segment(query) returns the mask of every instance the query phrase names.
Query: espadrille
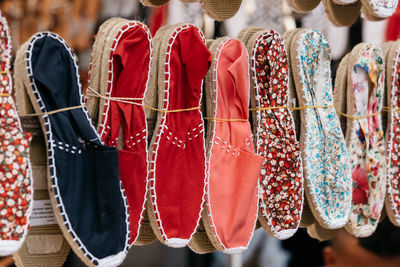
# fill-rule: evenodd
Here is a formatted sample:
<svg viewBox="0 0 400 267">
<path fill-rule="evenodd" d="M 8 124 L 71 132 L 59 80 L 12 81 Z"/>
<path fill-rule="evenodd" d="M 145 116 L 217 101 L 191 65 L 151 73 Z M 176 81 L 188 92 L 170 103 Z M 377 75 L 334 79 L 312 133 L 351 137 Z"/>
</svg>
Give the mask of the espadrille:
<svg viewBox="0 0 400 267">
<path fill-rule="evenodd" d="M 348 60 L 347 73 L 346 97 L 342 92 L 342 99 L 347 99 L 346 108 L 345 113 L 347 118 L 346 137 L 346 141 L 350 156 L 350 162 L 352 173 L 353 186 L 352 201 L 352 207 L 348 222 L 345 227 L 348 232 L 357 237 L 365 237 L 371 235 L 377 226 L 384 203 L 386 179 L 386 162 L 384 140 L 381 117 L 380 113 L 382 109 L 384 90 L 384 64 L 381 49 L 375 45 L 363 43 L 356 46 L 349 55 L 344 59 Z M 336 82 L 337 87 L 344 84 L 344 82 Z M 336 79 L 340 79 L 342 75 L 338 74 Z"/>
<path fill-rule="evenodd" d="M 250 106 L 252 110 L 254 143 L 258 154 L 265 158 L 259 179 L 260 204 L 259 213 L 259 221 L 266 231 L 279 239 L 285 239 L 291 237 L 296 231 L 300 222 L 303 204 L 303 171 L 300 150 L 300 145 L 296 138 L 295 125 L 289 107 L 289 94 L 288 59 L 283 39 L 278 33 L 272 30 L 260 30 L 251 35 L 245 43 L 249 54 L 250 72 Z"/>
<path fill-rule="evenodd" d="M 114 18 L 108 20 L 101 25 L 97 34 L 92 53 L 89 74 L 89 85 L 87 91 L 87 99 L 86 104 L 88 111 L 93 123 L 97 126 L 99 132 L 104 115 L 106 98 L 100 96 L 110 97 L 110 92 L 108 92 L 109 80 L 116 78 L 113 76 L 109 76 L 110 60 L 109 62 L 110 52 L 113 53 L 112 49 L 114 44 L 114 36 L 130 21 L 120 18 Z M 145 213 L 141 213 L 144 218 L 140 219 L 139 236 L 135 238 L 132 237 L 130 242 L 134 242 L 137 245 L 142 245 L 149 244 L 156 240 L 156 238 L 151 228 L 146 211 Z M 134 219 L 129 224 L 137 224 L 138 221 Z"/>
<path fill-rule="evenodd" d="M 46 147 L 42 129 L 38 119 L 27 116 L 20 119 L 24 130 L 32 134 L 32 140 L 30 146 L 30 157 L 34 192 L 33 197 L 33 213 L 31 217 L 29 230 L 26 240 L 20 250 L 13 255 L 16 267 L 29 266 L 62 267 L 70 251 L 70 247 L 56 221 L 50 202 L 48 188 L 48 165 Z M 17 52 L 15 64 L 17 70 L 14 73 L 16 106 L 20 114 L 33 114 L 34 110 L 24 87 L 24 82 L 19 68 L 26 66 L 25 62 L 27 42 Z"/>
<path fill-rule="evenodd" d="M 290 95 L 289 104 L 290 108 L 294 108 L 298 107 L 298 99 L 293 78 L 292 68 L 291 63 L 291 55 L 290 51 L 291 43 L 295 34 L 303 29 L 296 28 L 285 32 L 282 37 L 284 41 L 287 53 L 288 61 L 288 66 L 289 70 L 288 74 L 289 80 L 289 97 Z M 307 202 L 307 198 L 304 197 L 300 224 L 299 227 L 305 228 L 313 224 L 315 220 Z M 300 111 L 293 111 L 292 115 L 295 124 L 296 138 L 298 141 L 300 138 L 301 127 L 300 116 Z M 304 189 L 303 191 L 303 197 L 304 195 Z"/>
<path fill-rule="evenodd" d="M 263 28 L 259 27 L 249 26 L 244 28 L 238 33 L 237 38 L 237 39 L 241 40 L 244 44 L 247 44 L 249 40 L 256 32 L 264 30 Z"/>
<path fill-rule="evenodd" d="M 153 7 L 158 7 L 166 4 L 169 0 L 140 0 L 140 1 L 144 6 Z"/>
<path fill-rule="evenodd" d="M 168 28 L 173 27 L 172 25 L 162 27 L 158 30 L 159 34 L 152 39 L 153 53 L 150 70 L 150 78 L 148 84 L 148 88 L 144 96 L 144 104 L 149 107 L 157 107 L 158 103 L 157 101 L 158 93 L 157 89 L 158 87 L 158 57 L 154 54 L 158 55 L 158 53 L 164 33 Z M 158 240 L 153 230 L 150 220 L 149 211 L 146 203 L 146 210 L 144 214 L 144 218 L 140 229 L 140 233 L 138 238 L 135 243 L 135 245 L 146 245 Z M 149 138 L 148 143 L 151 141 L 155 127 L 157 119 L 157 111 L 147 108 L 143 111 L 145 111 Z"/>
<path fill-rule="evenodd" d="M 253 234 L 258 215 L 258 179 L 264 158 L 254 153 L 254 149 L 248 111 L 249 103 L 249 69 L 247 52 L 243 43 L 236 39 L 224 37 L 216 40 L 211 44 L 210 49 L 213 57 L 212 66 L 206 77 L 206 85 L 207 131 L 206 135 L 207 153 L 207 175 L 208 179 L 206 201 L 203 216 L 203 223 L 209 238 L 216 249 L 226 253 L 237 253 L 246 249 Z"/>
<path fill-rule="evenodd" d="M 286 32 L 283 36 L 284 41 L 287 53 L 288 61 L 288 67 L 289 69 L 288 73 L 289 81 L 289 105 L 292 109 L 298 107 L 298 100 L 294 82 L 291 64 L 290 55 L 290 45 L 296 32 L 301 31 L 301 29 L 294 29 Z M 300 227 L 304 228 L 309 226 L 313 224 L 315 220 L 307 202 L 307 198 L 304 198 L 300 224 Z M 295 110 L 292 114 L 293 119 L 294 119 L 296 135 L 296 139 L 299 140 L 301 131 L 300 112 Z"/>
<path fill-rule="evenodd" d="M 213 244 L 208 237 L 207 233 L 202 220 L 201 220 L 199 225 L 196 231 L 193 235 L 188 245 L 189 248 L 194 252 L 200 254 L 210 253 L 216 251 L 216 249 Z M 203 116 L 207 116 L 207 111 L 206 113 L 207 107 L 206 108 L 207 105 L 206 94 L 202 93 L 201 107 L 201 111 L 202 109 Z M 207 41 L 206 39 L 206 45 L 208 49 L 214 40 L 210 39 L 208 39 Z M 203 83 L 203 90 L 205 86 Z"/>
<path fill-rule="evenodd" d="M 289 78 L 289 95 L 290 97 L 289 102 L 289 106 L 292 108 L 298 107 L 299 102 L 298 99 L 294 81 L 293 79 L 293 75 L 290 58 L 291 58 L 290 50 L 291 44 L 292 41 L 294 36 L 297 32 L 303 30 L 298 28 L 299 29 L 295 29 L 288 31 L 284 33 L 283 38 L 285 45 L 287 53 L 289 70 L 288 74 Z M 293 111 L 292 114 L 295 124 L 296 136 L 299 140 L 301 129 L 300 116 L 300 112 L 296 111 Z"/>
<path fill-rule="evenodd" d="M 201 31 L 191 24 L 179 24 L 173 26 L 161 28 L 154 38 L 154 58 L 156 63 L 152 64 L 152 72 L 149 90 L 154 92 L 148 94 L 153 96 L 157 95 L 154 91 L 158 91 L 157 117 L 153 135 L 149 149 L 149 191 L 147 211 L 153 230 L 159 240 L 170 247 L 182 247 L 188 244 L 200 221 L 206 179 L 205 174 L 205 161 L 204 130 L 201 111 L 199 106 L 201 98 L 203 79 L 209 68 L 211 60 L 210 54 L 205 44 L 204 37 Z"/>
<path fill-rule="evenodd" d="M 345 112 L 346 97 L 347 73 L 347 67 L 348 63 L 349 55 L 346 55 L 341 61 L 337 70 L 335 83 L 334 90 L 334 105 L 336 110 L 341 113 Z M 329 240 L 335 237 L 339 233 L 340 229 L 327 229 L 321 226 L 318 222 L 315 222 L 307 227 L 307 232 L 311 237 L 321 241 Z M 343 133 L 345 133 L 346 127 L 346 121 L 344 117 L 340 117 L 341 128 Z"/>
<path fill-rule="evenodd" d="M 65 237 L 74 251 L 84 263 L 90 266 L 116 266 L 122 263 L 126 256 L 129 245 L 129 219 L 127 202 L 119 177 L 117 149 L 103 145 L 84 107 L 77 65 L 73 54 L 68 46 L 58 35 L 47 32 L 34 34 L 27 42 L 26 50 L 19 52 L 25 54 L 25 61 L 20 65 L 16 65 L 17 74 L 21 75 L 26 89 L 35 111 L 39 118 L 46 139 L 49 166 L 48 170 L 50 178 L 48 182 L 51 203 L 58 223 Z"/>
<path fill-rule="evenodd" d="M 382 20 L 391 17 L 395 12 L 398 4 L 398 0 L 383 0 L 385 1 L 377 0 L 359 0 L 361 1 L 363 6 L 362 11 L 362 13 L 370 20 L 376 21 L 378 20 Z"/>
<path fill-rule="evenodd" d="M 337 113 L 341 114 L 345 114 L 347 109 L 346 105 L 347 89 L 347 72 L 348 64 L 350 56 L 350 52 L 342 58 L 336 72 L 336 76 L 334 90 L 334 105 Z M 314 225 L 309 226 L 307 230 L 310 236 L 321 241 L 321 240 L 325 240 L 317 234 L 318 230 L 315 228 L 320 228 L 321 226 L 318 227 Z M 347 120 L 345 116 L 340 116 L 341 128 L 344 135 L 347 129 Z M 330 231 L 335 231 L 334 229 Z M 326 234 L 329 236 L 331 234 Z M 326 230 L 328 229 L 323 229 Z"/>
<path fill-rule="evenodd" d="M 202 219 L 195 233 L 193 234 L 188 246 L 193 252 L 200 254 L 210 253 L 216 251 L 216 249 L 208 237 L 207 233 L 204 226 Z M 206 96 L 203 92 L 202 96 L 201 105 L 201 109 L 204 117 L 205 116 L 207 115 L 206 108 L 207 110 L 206 103 L 207 105 Z M 206 45 L 208 49 L 212 43 L 214 40 L 208 39 L 210 40 L 206 40 Z M 203 82 L 203 90 L 205 86 Z M 204 206 L 204 201 L 203 204 Z"/>
<path fill-rule="evenodd" d="M 242 3 L 242 0 L 199 0 L 200 3 L 205 13 L 209 15 L 212 18 L 218 21 L 223 21 L 232 17 L 237 13 Z"/>
<path fill-rule="evenodd" d="M 158 33 L 152 40 L 153 50 L 153 54 L 151 62 L 150 75 L 149 83 L 144 98 L 144 104 L 149 107 L 158 107 L 158 82 L 159 56 L 158 56 L 163 37 L 165 32 L 171 28 L 175 25 L 169 25 L 160 28 L 157 32 Z M 154 218 L 153 215 L 149 216 L 152 211 L 148 209 L 148 205 L 146 205 L 146 211 L 144 215 L 144 219 L 140 231 L 141 231 L 137 241 L 135 244 L 145 245 L 154 242 L 157 238 L 153 230 L 153 227 L 150 221 L 150 218 Z M 145 111 L 148 130 L 149 142 L 150 143 L 154 133 L 157 121 L 157 111 L 153 109 L 146 108 Z M 150 157 L 148 158 L 149 162 L 150 162 Z M 150 165 L 148 169 L 149 172 Z"/>
<path fill-rule="evenodd" d="M 107 85 L 108 76 L 104 78 L 100 77 L 108 68 L 109 62 L 103 62 L 103 52 L 105 51 L 105 44 L 107 40 L 109 44 L 111 39 L 109 36 L 110 32 L 115 28 L 128 22 L 129 21 L 121 18 L 111 18 L 103 23 L 99 28 L 93 46 L 90 61 L 89 70 L 88 87 L 86 99 L 86 106 L 90 117 L 95 127 L 98 129 L 103 119 L 103 112 L 99 112 L 104 109 L 104 99 L 98 97 L 92 94 L 96 92 L 100 94 L 106 92 L 100 92 L 101 90 L 101 84 L 105 83 L 106 85 L 103 84 L 103 91 Z M 112 44 L 112 43 L 108 45 L 108 49 Z M 105 55 L 106 58 L 109 55 Z M 95 91 L 91 93 L 91 91 Z"/>
<path fill-rule="evenodd" d="M 194 252 L 200 254 L 210 253 L 216 251 L 216 249 L 211 241 L 208 236 L 202 221 L 201 221 L 196 231 L 193 235 L 188 245 L 189 248 Z"/>
<path fill-rule="evenodd" d="M 307 232 L 309 235 L 311 237 L 320 241 L 324 241 L 333 239 L 337 234 L 340 230 L 341 229 L 327 229 L 318 224 L 318 222 L 314 222 L 311 226 L 307 227 Z"/>
<path fill-rule="evenodd" d="M 386 64 L 386 88 L 387 102 L 388 104 L 386 140 L 387 146 L 387 189 L 385 203 L 386 212 L 391 222 L 396 226 L 400 226 L 400 156 L 400 115 L 399 111 L 400 105 L 400 41 L 385 43 L 383 47 L 385 51 Z"/>
<path fill-rule="evenodd" d="M 118 18 L 112 18 L 108 20 L 101 24 L 95 37 L 95 40 L 92 49 L 89 66 L 88 77 L 88 87 L 97 92 L 100 92 L 99 78 L 101 66 L 100 67 L 104 43 L 104 39 L 107 35 L 112 23 Z M 99 118 L 99 103 L 100 99 L 95 97 L 89 96 L 85 96 L 86 107 L 89 115 L 92 120 L 93 125 L 97 128 Z"/>
<path fill-rule="evenodd" d="M 147 27 L 142 22 L 130 21 L 122 25 L 118 24 L 108 35 L 104 46 L 106 50 L 102 52 L 103 57 L 101 65 L 105 67 L 101 75 L 101 81 L 104 75 L 108 76 L 108 81 L 100 84 L 100 92 L 105 92 L 105 95 L 88 93 L 104 99 L 103 110 L 99 110 L 103 115 L 99 130 L 100 136 L 105 145 L 119 147 L 119 159 L 121 180 L 127 197 L 129 206 L 130 240 L 131 244 L 136 242 L 144 216 L 147 193 L 147 137 L 148 133 L 146 119 L 144 111 L 144 95 L 148 85 L 149 76 L 152 53 L 151 34 Z"/>
<path fill-rule="evenodd" d="M 348 5 L 356 3 L 356 2 L 360 0 L 333 0 L 334 3 L 338 5 Z"/>
<path fill-rule="evenodd" d="M 334 0 L 322 0 L 323 5 L 328 18 L 335 26 L 350 26 L 355 23 L 360 14 L 361 8 L 361 1 L 359 0 L 353 3 L 350 3 L 345 5 L 336 3 Z"/>
<path fill-rule="evenodd" d="M 223 21 L 232 17 L 237 13 L 242 3 L 242 0 L 181 0 L 184 2 L 196 2 L 196 1 L 200 2 L 204 12 L 209 15 L 213 19 L 219 21 Z M 143 5 L 151 7 L 158 7 L 167 4 L 169 0 L 139 0 Z"/>
<path fill-rule="evenodd" d="M 158 7 L 163 5 L 170 1 L 168 0 L 140 0 L 141 3 L 146 6 L 153 7 Z M 198 1 L 196 0 L 180 0 L 180 2 L 185 3 L 193 3 Z M 176 3 L 174 1 L 174 8 Z M 169 8 L 171 5 L 172 4 L 169 4 Z"/>
<path fill-rule="evenodd" d="M 129 22 L 128 20 L 119 18 L 110 23 L 106 30 L 108 30 L 106 34 L 100 35 L 100 39 L 99 41 L 103 43 L 102 51 L 97 56 L 97 52 L 94 56 L 100 62 L 100 66 L 97 70 L 98 76 L 98 88 L 100 95 L 104 96 L 109 97 L 107 90 L 108 90 L 108 83 L 111 78 L 109 77 L 110 73 L 109 67 L 110 51 L 114 43 L 114 38 L 116 33 L 125 25 Z M 99 98 L 98 113 L 99 111 L 97 129 L 100 133 L 100 127 L 104 120 L 106 99 L 102 97 Z M 90 87 L 89 92 L 94 90 Z M 93 70 L 93 74 L 97 74 Z M 90 96 L 90 94 L 87 95 Z"/>
<path fill-rule="evenodd" d="M 341 228 L 347 222 L 351 205 L 351 175 L 348 162 L 349 158 L 339 120 L 333 105 L 332 87 L 330 75 L 330 54 L 328 43 L 320 32 L 307 29 L 303 29 L 295 34 L 291 43 L 290 52 L 291 66 L 299 103 L 301 108 L 300 113 L 302 126 L 301 137 L 305 184 L 305 190 L 309 206 L 317 222 L 322 226 L 329 229 Z"/>
<path fill-rule="evenodd" d="M 295 82 L 294 84 L 291 62 L 291 55 L 290 51 L 291 43 L 295 34 L 303 29 L 294 29 L 288 31 L 284 33 L 283 37 L 287 53 L 289 70 L 288 74 L 289 78 L 289 94 L 290 98 L 289 101 L 289 105 L 292 109 L 298 107 L 298 103 L 299 103 L 295 87 Z M 307 201 L 309 201 L 304 196 L 300 225 L 301 228 L 305 228 L 312 225 L 315 221 L 312 213 Z M 300 111 L 294 111 L 292 114 L 295 124 L 296 137 L 299 141 L 300 135 L 301 129 L 300 115 Z"/>
<path fill-rule="evenodd" d="M 334 99 L 334 105 L 337 113 L 341 113 L 345 114 L 347 109 L 347 104 L 346 100 L 347 94 L 347 69 L 349 64 L 350 52 L 344 56 L 340 62 L 336 72 L 336 76 L 334 89 L 333 93 Z M 343 116 L 339 116 L 343 134 L 346 134 L 347 128 L 347 118 Z"/>
<path fill-rule="evenodd" d="M 288 0 L 288 4 L 290 5 L 293 10 L 299 13 L 306 13 L 311 11 L 317 7 L 320 4 L 321 0 Z"/>
<path fill-rule="evenodd" d="M 19 250 L 25 239 L 28 231 L 29 219 L 32 209 L 32 196 L 33 192 L 31 170 L 29 156 L 29 144 L 31 140 L 31 134 L 23 132 L 13 99 L 11 95 L 12 91 L 12 77 L 10 72 L 11 56 L 11 44 L 10 35 L 7 22 L 0 12 L 0 110 L 0 205 L 0 256 L 7 256 Z"/>
</svg>

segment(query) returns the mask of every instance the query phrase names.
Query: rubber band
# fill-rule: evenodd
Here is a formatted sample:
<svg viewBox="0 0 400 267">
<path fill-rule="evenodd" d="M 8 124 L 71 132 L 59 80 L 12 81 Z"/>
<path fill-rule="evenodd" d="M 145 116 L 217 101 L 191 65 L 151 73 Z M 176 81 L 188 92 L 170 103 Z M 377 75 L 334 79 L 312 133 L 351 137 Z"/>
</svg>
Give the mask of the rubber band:
<svg viewBox="0 0 400 267">
<path fill-rule="evenodd" d="M 291 110 L 292 111 L 302 110 L 309 109 L 314 108 L 312 109 L 323 108 L 331 108 L 334 106 L 332 105 L 324 105 L 322 106 L 308 106 L 298 107 L 280 106 L 275 106 L 259 108 L 251 108 L 248 110 L 252 111 L 256 111 L 269 110 L 278 109 L 287 108 Z"/>
<path fill-rule="evenodd" d="M 106 96 L 102 95 L 98 92 L 95 91 L 89 87 L 88 86 L 89 91 L 94 92 L 92 93 L 87 94 L 87 96 L 99 97 L 99 98 L 112 101 L 117 102 L 136 105 L 141 106 L 144 108 L 163 113 L 173 113 L 189 111 L 200 110 L 199 106 L 195 107 L 179 109 L 170 110 L 166 110 L 155 108 L 141 103 L 133 102 L 136 101 L 143 101 L 143 98 L 134 98 L 116 97 Z"/>
<path fill-rule="evenodd" d="M 0 93 L 0 97 L 10 97 L 11 95 L 12 94 L 6 93 Z"/>
<path fill-rule="evenodd" d="M 217 122 L 248 122 L 248 119 L 233 118 L 233 119 L 220 118 L 216 118 L 204 117 L 205 120 Z"/>
<path fill-rule="evenodd" d="M 21 117 L 34 117 L 39 116 L 50 115 L 66 111 L 68 111 L 83 108 L 85 107 L 85 105 L 79 105 L 81 106 L 76 106 L 68 107 L 54 110 L 47 112 L 41 113 L 23 114 L 18 115 Z"/>
<path fill-rule="evenodd" d="M 381 111 L 370 114 L 369 114 L 362 116 L 358 117 L 354 116 L 344 113 L 337 111 L 338 114 L 349 119 L 355 120 L 359 120 L 367 118 L 376 116 L 382 113 L 381 112 Z"/>
<path fill-rule="evenodd" d="M 0 74 L 7 74 L 11 72 L 8 70 L 2 70 L 4 71 L 0 71 Z"/>
</svg>

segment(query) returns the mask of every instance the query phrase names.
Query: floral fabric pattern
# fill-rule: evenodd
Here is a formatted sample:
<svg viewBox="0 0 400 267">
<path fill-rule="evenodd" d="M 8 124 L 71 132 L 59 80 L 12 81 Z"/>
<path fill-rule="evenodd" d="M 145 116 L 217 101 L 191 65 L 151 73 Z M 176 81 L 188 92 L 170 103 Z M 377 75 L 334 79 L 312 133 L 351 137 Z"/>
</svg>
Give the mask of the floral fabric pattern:
<svg viewBox="0 0 400 267">
<path fill-rule="evenodd" d="M 374 14 L 382 18 L 387 18 L 393 15 L 396 10 L 398 4 L 398 0 L 369 0 L 370 5 L 373 10 Z"/>
<path fill-rule="evenodd" d="M 395 111 L 389 113 L 391 123 L 391 127 L 388 138 L 388 158 L 387 162 L 388 166 L 387 171 L 388 171 L 387 198 L 387 202 L 386 209 L 389 209 L 388 214 L 394 224 L 400 227 L 400 113 Z M 394 61 L 393 72 L 391 79 L 392 86 L 391 94 L 391 109 L 400 108 L 400 45 L 395 45 L 396 55 L 394 59 L 387 59 Z"/>
<path fill-rule="evenodd" d="M 358 236 L 366 236 L 371 235 L 378 223 L 384 201 L 385 192 L 386 164 L 384 138 L 382 127 L 381 114 L 360 119 L 352 120 L 352 124 L 349 148 L 350 158 L 350 163 L 352 168 L 353 190 L 352 212 L 349 218 L 349 223 L 346 228 L 352 234 Z M 384 89 L 384 65 L 381 52 L 377 47 L 367 44 L 362 44 L 362 49 L 356 62 L 352 67 L 351 76 L 354 101 L 354 110 L 355 117 L 361 117 L 370 114 L 379 113 L 382 109 Z M 370 88 L 369 81 L 373 84 L 373 88 Z"/>
<path fill-rule="evenodd" d="M 257 127 L 255 136 L 256 152 L 265 158 L 259 178 L 260 203 L 261 221 L 267 222 L 269 230 L 276 238 L 287 238 L 294 234 L 300 222 L 303 200 L 303 179 L 302 164 L 300 154 L 300 144 L 296 138 L 293 118 L 288 108 L 260 110 L 256 112 L 257 122 Z M 260 108 L 284 106 L 288 106 L 289 102 L 288 89 L 288 60 L 283 40 L 277 32 L 272 30 L 259 35 L 254 45 L 251 65 L 254 84 L 255 96 L 255 107 Z"/>
<path fill-rule="evenodd" d="M 349 157 L 338 117 L 335 110 L 332 106 L 333 102 L 330 65 L 330 50 L 327 42 L 319 31 L 306 30 L 301 33 L 297 43 L 298 67 L 301 85 L 301 89 L 296 88 L 298 97 L 303 99 L 304 106 L 329 106 L 325 108 L 305 108 L 303 124 L 306 128 L 302 134 L 303 148 L 303 162 L 305 170 L 306 191 L 309 205 L 313 212 L 314 216 L 322 226 L 333 229 L 344 226 L 349 217 L 351 202 L 351 175 L 348 163 Z"/>
<path fill-rule="evenodd" d="M 12 97 L 10 96 L 12 88 L 11 74 L 8 72 L 11 59 L 11 43 L 9 37 L 8 28 L 4 18 L 0 16 L 0 71 L 3 71 L 0 75 L 0 158 L 0 250 L 2 250 L 1 245 L 1 241 L 22 241 L 27 230 L 32 198 L 31 178 L 28 155 L 29 143 L 32 136 L 28 133 L 23 133 L 15 106 Z"/>
</svg>

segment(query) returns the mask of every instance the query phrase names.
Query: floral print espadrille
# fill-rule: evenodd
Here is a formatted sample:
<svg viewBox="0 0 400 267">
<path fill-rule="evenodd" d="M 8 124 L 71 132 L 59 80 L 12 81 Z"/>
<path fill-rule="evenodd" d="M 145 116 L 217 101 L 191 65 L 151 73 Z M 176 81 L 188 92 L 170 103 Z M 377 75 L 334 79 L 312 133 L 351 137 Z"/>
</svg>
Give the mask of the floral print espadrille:
<svg viewBox="0 0 400 267">
<path fill-rule="evenodd" d="M 127 201 L 120 181 L 118 165 L 118 152 L 116 148 L 104 146 L 101 141 L 90 121 L 88 114 L 84 106 L 77 66 L 74 55 L 63 39 L 53 33 L 38 33 L 29 39 L 19 52 L 25 54 L 25 61 L 19 62 L 15 67 L 23 80 L 25 88 L 41 124 L 45 137 L 47 147 L 49 167 L 48 171 L 50 175 L 48 182 L 51 203 L 58 223 L 65 237 L 74 251 L 87 266 L 119 266 L 126 256 L 129 245 L 129 218 Z"/>
<path fill-rule="evenodd" d="M 387 120 L 388 122 L 386 134 L 387 148 L 387 189 L 385 206 L 387 215 L 392 223 L 397 226 L 400 226 L 400 114 L 399 110 L 400 106 L 400 42 L 383 44 L 387 46 L 387 52 L 385 56 L 386 60 L 386 90 L 388 106 L 387 114 L 388 114 Z"/>
<path fill-rule="evenodd" d="M 382 20 L 391 17 L 395 12 L 398 4 L 398 0 L 361 0 L 363 6 L 362 9 L 362 13 L 370 20 L 376 21 L 377 20 Z"/>
<path fill-rule="evenodd" d="M 31 172 L 28 152 L 31 135 L 22 131 L 21 125 L 12 96 L 12 77 L 10 72 L 11 56 L 11 41 L 7 22 L 0 12 L 0 256 L 6 256 L 15 252 L 22 246 L 28 230 L 29 222 L 29 218 L 32 208 L 32 196 L 33 192 Z"/>
<path fill-rule="evenodd" d="M 327 42 L 319 31 L 304 29 L 296 32 L 290 46 L 290 57 L 295 85 L 300 106 L 301 122 L 302 127 L 301 138 L 305 185 L 305 190 L 309 205 L 315 218 L 321 226 L 330 229 L 336 229 L 344 226 L 348 219 L 351 205 L 351 175 L 348 162 L 349 157 L 342 131 L 333 103 L 330 64 L 330 50 Z"/>
<path fill-rule="evenodd" d="M 260 195 L 259 220 L 264 229 L 275 237 L 282 239 L 290 238 L 296 231 L 300 222 L 303 205 L 303 172 L 300 149 L 300 143 L 296 140 L 295 125 L 289 108 L 289 94 L 288 59 L 282 37 L 276 32 L 272 30 L 262 30 L 254 33 L 248 39 L 247 46 L 251 71 L 250 105 L 252 110 L 254 140 L 257 154 L 264 156 L 264 163 L 259 176 L 259 191 Z"/>
<path fill-rule="evenodd" d="M 299 13 L 304 13 L 312 11 L 314 9 L 320 4 L 321 0 L 288 0 L 288 4 L 290 5 L 293 10 Z"/>
<path fill-rule="evenodd" d="M 148 215 L 154 232 L 159 240 L 170 247 L 183 247 L 187 245 L 195 232 L 200 222 L 206 180 L 205 165 L 205 151 L 203 119 L 200 107 L 203 79 L 210 66 L 211 56 L 205 44 L 203 33 L 196 26 L 189 24 L 180 24 L 161 28 L 154 37 L 154 54 L 150 77 L 149 95 L 154 97 L 149 102 L 156 102 L 157 115 L 153 136 L 149 148 L 149 190 L 147 206 Z"/>
<path fill-rule="evenodd" d="M 347 79 L 347 93 L 346 115 L 347 119 L 346 140 L 349 151 L 353 185 L 352 198 L 352 207 L 348 222 L 345 227 L 348 232 L 357 237 L 365 237 L 371 235 L 374 231 L 378 223 L 384 203 L 386 179 L 386 163 L 384 139 L 382 127 L 381 112 L 383 104 L 384 86 L 384 63 L 381 49 L 375 45 L 366 43 L 362 43 L 353 48 L 352 52 L 348 56 Z M 340 79 L 339 75 L 336 79 Z"/>
<path fill-rule="evenodd" d="M 244 44 L 238 40 L 225 37 L 214 40 L 209 47 L 213 57 L 212 67 L 206 77 L 206 93 L 207 127 L 206 141 L 207 147 L 207 175 L 208 179 L 205 209 L 203 213 L 203 223 L 209 238 L 216 249 L 226 253 L 237 253 L 246 249 L 253 234 L 258 212 L 258 180 L 264 158 L 254 153 L 254 149 L 248 111 L 249 97 L 248 55 Z"/>
<path fill-rule="evenodd" d="M 357 19 L 360 15 L 362 5 L 360 0 L 358 0 L 353 3 L 349 3 L 345 4 L 337 3 L 337 0 L 322 0 L 323 6 L 326 13 L 327 18 L 336 26 L 350 26 L 355 23 Z"/>
<path fill-rule="evenodd" d="M 297 32 L 302 30 L 301 28 L 290 30 L 285 32 L 282 37 L 284 41 L 287 53 L 289 69 L 288 75 L 289 77 L 289 97 L 290 95 L 289 104 L 290 108 L 294 108 L 298 107 L 298 99 L 293 78 L 293 75 L 290 58 L 291 58 L 290 48 L 292 40 L 294 36 Z M 315 220 L 310 208 L 307 202 L 307 198 L 305 197 L 303 192 L 303 205 L 300 224 L 300 228 L 305 228 L 313 224 Z M 292 116 L 295 124 L 296 134 L 296 139 L 300 141 L 300 132 L 301 128 L 300 115 L 300 111 L 293 111 Z M 304 176 L 304 170 L 303 172 L 303 178 Z"/>
</svg>

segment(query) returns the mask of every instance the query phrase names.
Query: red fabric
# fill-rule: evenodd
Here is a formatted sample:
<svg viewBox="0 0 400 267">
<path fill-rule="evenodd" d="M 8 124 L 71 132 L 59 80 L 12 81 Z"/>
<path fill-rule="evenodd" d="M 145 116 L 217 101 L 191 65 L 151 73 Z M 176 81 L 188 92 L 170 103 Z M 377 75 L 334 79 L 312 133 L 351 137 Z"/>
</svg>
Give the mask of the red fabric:
<svg viewBox="0 0 400 267">
<path fill-rule="evenodd" d="M 212 218 L 213 228 L 221 244 L 227 252 L 239 251 L 246 248 L 252 236 L 258 212 L 258 179 L 264 158 L 254 153 L 251 128 L 249 122 L 216 122 L 210 158 L 208 212 Z M 217 95 L 216 118 L 233 119 L 249 119 L 249 75 L 248 58 L 245 46 L 239 40 L 231 39 L 223 46 L 219 56 L 217 71 Z"/>
<path fill-rule="evenodd" d="M 388 19 L 386 31 L 385 36 L 386 41 L 396 41 L 400 36 L 400 5 L 398 5 L 395 13 Z"/>
<path fill-rule="evenodd" d="M 194 232 L 199 221 L 205 182 L 205 152 L 203 134 L 204 134 L 202 117 L 200 110 L 172 113 L 164 113 L 161 125 L 166 124 L 155 131 L 157 136 L 152 159 L 156 164 L 151 166 L 155 170 L 154 175 L 155 179 L 151 186 L 155 188 L 152 196 L 155 201 L 158 212 L 157 216 L 161 223 L 159 226 L 168 245 L 179 247 L 186 245 Z M 169 93 L 159 96 L 164 98 L 164 107 L 169 110 L 190 108 L 199 106 L 202 80 L 207 72 L 211 62 L 211 56 L 200 35 L 197 28 L 192 25 L 179 32 L 172 45 L 170 65 L 164 65 L 164 61 L 158 63 L 166 69 L 165 80 L 167 85 L 168 77 L 170 86 Z M 168 40 L 171 45 L 173 39 Z M 167 73 L 170 67 L 170 74 Z"/>
<path fill-rule="evenodd" d="M 150 30 L 153 35 L 154 36 L 159 29 L 160 28 L 164 25 L 166 24 L 166 22 L 168 14 L 168 3 L 164 5 L 159 7 L 153 8 L 152 11 L 149 21 L 149 26 Z"/>
<path fill-rule="evenodd" d="M 130 230 L 130 243 L 134 242 L 138 234 L 138 229 L 141 223 L 141 217 L 146 196 L 147 176 L 147 145 L 146 134 L 147 128 L 144 110 L 142 106 L 114 101 L 109 101 L 108 115 L 104 119 L 106 120 L 105 129 L 101 137 L 106 145 L 116 146 L 121 127 L 124 138 L 123 142 L 124 148 L 119 150 L 120 177 L 128 200 L 129 208 Z M 139 23 L 138 25 L 128 30 L 122 35 L 115 50 L 111 55 L 113 62 L 113 73 L 112 88 L 108 88 L 109 93 L 111 89 L 111 96 L 116 97 L 143 98 L 148 78 L 150 52 L 149 42 L 147 33 Z M 123 30 L 128 26 L 125 26 L 121 29 Z"/>
</svg>

